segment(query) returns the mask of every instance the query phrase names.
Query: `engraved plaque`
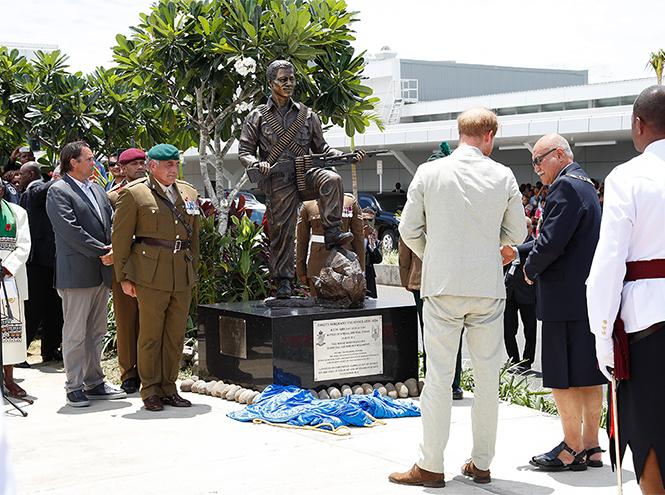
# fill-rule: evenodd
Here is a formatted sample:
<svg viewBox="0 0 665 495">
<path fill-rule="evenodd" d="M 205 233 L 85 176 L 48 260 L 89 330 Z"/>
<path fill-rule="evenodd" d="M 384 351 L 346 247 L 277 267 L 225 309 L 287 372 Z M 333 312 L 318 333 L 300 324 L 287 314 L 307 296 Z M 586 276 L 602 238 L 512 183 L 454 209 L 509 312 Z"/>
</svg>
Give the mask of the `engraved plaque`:
<svg viewBox="0 0 665 495">
<path fill-rule="evenodd" d="M 366 317 L 315 321 L 313 325 L 314 357 L 314 381 L 330 380 L 356 376 L 383 375 L 383 336 L 382 315 Z"/>
<path fill-rule="evenodd" d="M 245 319 L 223 316 L 219 316 L 220 349 L 220 353 L 226 355 L 244 359 L 247 359 L 246 323 Z"/>
</svg>

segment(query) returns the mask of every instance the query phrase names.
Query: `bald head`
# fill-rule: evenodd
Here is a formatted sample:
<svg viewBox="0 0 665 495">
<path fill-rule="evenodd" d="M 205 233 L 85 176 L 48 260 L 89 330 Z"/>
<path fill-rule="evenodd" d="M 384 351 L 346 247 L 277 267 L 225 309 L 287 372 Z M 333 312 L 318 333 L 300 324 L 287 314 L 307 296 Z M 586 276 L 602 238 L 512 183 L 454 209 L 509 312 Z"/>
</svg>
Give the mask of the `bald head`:
<svg viewBox="0 0 665 495">
<path fill-rule="evenodd" d="M 41 172 L 39 164 L 33 161 L 29 161 L 22 165 L 19 171 L 19 181 L 24 191 L 27 185 L 36 180 L 41 180 Z"/>
<path fill-rule="evenodd" d="M 658 140 L 665 139 L 665 87 L 658 85 L 645 88 L 635 101 L 633 108 L 632 123 L 632 136 L 635 147 L 639 152 L 643 152 L 646 147 L 653 142 Z"/>
<path fill-rule="evenodd" d="M 534 154 L 537 147 L 550 149 L 554 148 L 559 149 L 570 159 L 569 163 L 574 160 L 574 156 L 570 146 L 568 142 L 565 138 L 560 135 L 556 134 L 549 134 L 544 136 L 538 141 L 534 147 Z"/>
</svg>

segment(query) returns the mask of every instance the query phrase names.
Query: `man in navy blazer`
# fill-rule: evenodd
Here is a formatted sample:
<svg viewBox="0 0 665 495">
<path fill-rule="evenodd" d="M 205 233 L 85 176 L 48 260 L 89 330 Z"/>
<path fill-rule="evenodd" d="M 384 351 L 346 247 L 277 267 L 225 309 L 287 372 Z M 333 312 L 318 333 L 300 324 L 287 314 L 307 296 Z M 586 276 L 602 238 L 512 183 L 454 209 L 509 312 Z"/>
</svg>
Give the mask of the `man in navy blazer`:
<svg viewBox="0 0 665 495">
<path fill-rule="evenodd" d="M 564 431 L 564 441 L 550 452 L 531 458 L 531 464 L 545 471 L 576 470 L 602 466 L 598 435 L 605 379 L 597 368 L 594 337 L 590 332 L 587 312 L 585 283 L 599 236 L 601 210 L 595 187 L 581 167 L 573 161 L 573 154 L 568 143 L 562 136 L 551 134 L 541 138 L 532 149 L 534 169 L 544 184 L 551 184 L 543 212 L 543 220 L 539 234 L 527 259 L 523 270 L 528 284 L 536 283 L 537 316 L 542 322 L 542 356 L 543 386 L 552 388 Z"/>
<path fill-rule="evenodd" d="M 79 141 L 65 145 L 60 154 L 60 161 L 63 177 L 50 187 L 47 194 L 47 212 L 54 228 L 56 248 L 55 287 L 62 299 L 64 320 L 63 335 L 63 358 L 66 375 L 67 404 L 74 407 L 89 406 L 89 399 L 112 399 L 126 397 L 125 392 L 116 389 L 105 383 L 101 363 L 102 339 L 107 329 L 107 307 L 112 274 L 113 255 L 111 248 L 112 210 L 107 196 L 102 187 L 90 181 L 94 165 L 94 157 L 87 143 Z"/>
<path fill-rule="evenodd" d="M 46 210 L 46 199 L 48 190 L 54 181 L 43 182 L 39 166 L 36 162 L 27 162 L 20 167 L 20 181 L 23 191 L 18 202 L 27 212 L 29 221 L 30 235 L 32 241 L 30 255 L 26 265 L 30 298 L 25 301 L 25 313 L 27 342 L 29 346 L 41 325 L 41 355 L 44 362 L 52 360 L 62 360 L 62 355 L 59 350 L 62 340 L 63 317 L 62 312 L 62 300 L 53 286 L 55 258 L 55 241 L 53 228 Z"/>
</svg>

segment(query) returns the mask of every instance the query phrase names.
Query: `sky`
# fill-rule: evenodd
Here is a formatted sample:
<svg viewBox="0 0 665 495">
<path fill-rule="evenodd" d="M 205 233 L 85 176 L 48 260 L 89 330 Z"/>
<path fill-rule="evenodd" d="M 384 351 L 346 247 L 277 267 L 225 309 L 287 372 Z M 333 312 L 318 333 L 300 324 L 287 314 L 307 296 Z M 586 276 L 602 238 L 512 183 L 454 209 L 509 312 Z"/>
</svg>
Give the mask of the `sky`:
<svg viewBox="0 0 665 495">
<path fill-rule="evenodd" d="M 559 0 L 547 2 L 540 0 L 347 0 L 350 10 L 357 11 L 360 21 L 354 24 L 357 40 L 353 44 L 356 49 L 375 53 L 387 45 L 402 58 L 453 61 L 464 63 L 541 68 L 588 69 L 590 83 L 654 76 L 652 70 L 646 68 L 650 53 L 665 47 L 665 37 L 662 22 L 665 6 L 664 0 Z M 139 13 L 148 12 L 153 0 L 0 0 L 4 19 L 0 32 L 0 42 L 54 44 L 69 57 L 70 71 L 91 72 L 97 65 L 111 66 L 116 33 L 130 35 L 129 27 L 139 23 Z"/>
</svg>

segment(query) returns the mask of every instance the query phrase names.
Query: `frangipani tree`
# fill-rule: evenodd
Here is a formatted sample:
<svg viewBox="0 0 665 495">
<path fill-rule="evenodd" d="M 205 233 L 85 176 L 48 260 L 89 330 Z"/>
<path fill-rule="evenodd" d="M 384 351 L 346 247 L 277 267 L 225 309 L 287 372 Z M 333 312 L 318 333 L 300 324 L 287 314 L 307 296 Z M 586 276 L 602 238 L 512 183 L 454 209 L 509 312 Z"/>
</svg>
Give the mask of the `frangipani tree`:
<svg viewBox="0 0 665 495">
<path fill-rule="evenodd" d="M 235 193 L 223 198 L 224 158 L 240 134 L 243 121 L 249 111 L 267 97 L 269 89 L 264 78 L 265 69 L 272 61 L 284 58 L 294 64 L 298 77 L 294 99 L 312 107 L 325 123 L 343 125 L 348 135 L 363 131 L 371 122 L 365 111 L 378 99 L 368 99 L 371 89 L 360 84 L 363 61 L 362 55 L 355 55 L 349 41 L 353 39 L 351 27 L 356 13 L 347 11 L 344 0 L 163 0 L 153 5 L 150 14 L 141 14 L 141 21 L 129 38 L 118 35 L 113 55 L 124 78 L 153 95 L 163 94 L 164 104 L 177 109 L 194 131 L 193 141 L 198 147 L 202 177 L 208 194 L 217 210 L 225 218 Z M 213 165 L 216 187 L 214 191 L 208 167 Z M 239 190 L 247 179 L 245 174 L 235 187 Z"/>
</svg>

